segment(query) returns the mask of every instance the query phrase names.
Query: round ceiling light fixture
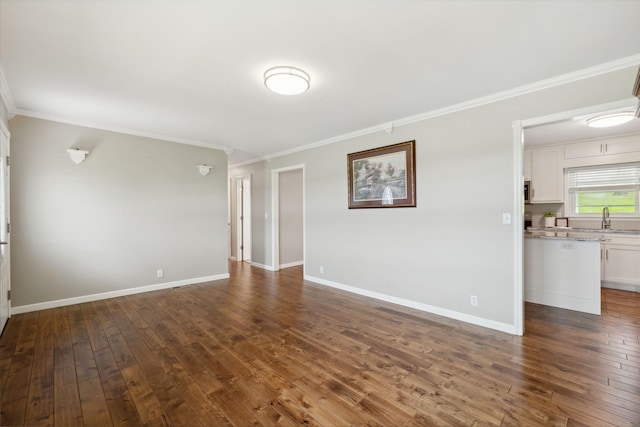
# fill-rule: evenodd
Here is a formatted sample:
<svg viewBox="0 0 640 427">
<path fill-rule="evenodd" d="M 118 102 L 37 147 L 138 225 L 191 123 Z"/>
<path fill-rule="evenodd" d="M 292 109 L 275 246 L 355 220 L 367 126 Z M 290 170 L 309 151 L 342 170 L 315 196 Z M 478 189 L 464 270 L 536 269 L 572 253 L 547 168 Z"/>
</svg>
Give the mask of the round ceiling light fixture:
<svg viewBox="0 0 640 427">
<path fill-rule="evenodd" d="M 287 66 L 279 66 L 268 69 L 264 74 L 264 85 L 270 90 L 278 94 L 287 95 L 295 95 L 300 94 L 308 90 L 310 86 L 310 76 L 304 71 L 298 68 Z"/>
<path fill-rule="evenodd" d="M 625 111 L 599 116 L 587 119 L 586 123 L 589 127 L 600 128 L 610 127 L 620 125 L 630 121 L 635 117 L 632 111 Z"/>
</svg>

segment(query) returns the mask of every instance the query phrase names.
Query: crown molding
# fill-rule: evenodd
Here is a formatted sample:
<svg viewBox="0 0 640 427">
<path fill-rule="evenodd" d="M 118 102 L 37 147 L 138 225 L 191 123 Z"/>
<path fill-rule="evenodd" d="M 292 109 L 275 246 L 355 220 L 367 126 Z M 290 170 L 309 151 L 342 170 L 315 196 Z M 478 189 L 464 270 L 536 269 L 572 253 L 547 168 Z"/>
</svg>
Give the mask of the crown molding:
<svg viewBox="0 0 640 427">
<path fill-rule="evenodd" d="M 16 111 L 16 107 L 10 92 L 9 87 L 6 81 L 2 67 L 0 65 L 0 97 L 2 101 L 7 109 L 10 119 L 14 116 Z"/>
<path fill-rule="evenodd" d="M 189 145 L 225 151 L 226 154 L 230 147 L 227 147 L 215 144 L 163 135 L 112 126 L 108 126 L 96 123 L 90 122 L 70 120 L 64 117 L 22 109 L 17 109 L 16 115 L 52 121 L 106 131 L 129 135 Z"/>
<path fill-rule="evenodd" d="M 557 113 L 523 120 L 521 125 L 524 127 L 530 127 L 550 123 L 561 121 L 577 117 L 581 117 L 601 113 L 604 111 L 610 111 L 634 108 L 636 99 L 632 97 L 626 99 L 572 110 Z"/>
<path fill-rule="evenodd" d="M 394 128 L 473 108 L 516 97 L 605 74 L 633 66 L 640 65 L 640 53 L 616 60 L 561 75 L 504 91 L 499 92 L 442 108 L 395 120 L 371 127 L 323 140 L 240 163 L 229 165 L 229 167 L 238 167 L 295 153 L 331 144 L 380 131 L 388 131 L 390 122 Z"/>
</svg>

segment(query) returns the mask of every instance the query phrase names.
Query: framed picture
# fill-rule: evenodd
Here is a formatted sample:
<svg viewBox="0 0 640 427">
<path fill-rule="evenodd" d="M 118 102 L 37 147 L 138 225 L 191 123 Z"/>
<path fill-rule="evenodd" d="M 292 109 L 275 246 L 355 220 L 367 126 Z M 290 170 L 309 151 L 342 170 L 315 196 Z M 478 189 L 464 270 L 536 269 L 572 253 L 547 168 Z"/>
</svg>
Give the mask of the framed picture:
<svg viewBox="0 0 640 427">
<path fill-rule="evenodd" d="M 415 150 L 415 140 L 348 154 L 348 161 L 349 209 L 358 208 L 375 208 L 416 207 Z"/>
<path fill-rule="evenodd" d="M 557 217 L 555 221 L 555 226 L 558 227 L 568 227 L 569 225 L 569 219 L 565 217 Z"/>
</svg>

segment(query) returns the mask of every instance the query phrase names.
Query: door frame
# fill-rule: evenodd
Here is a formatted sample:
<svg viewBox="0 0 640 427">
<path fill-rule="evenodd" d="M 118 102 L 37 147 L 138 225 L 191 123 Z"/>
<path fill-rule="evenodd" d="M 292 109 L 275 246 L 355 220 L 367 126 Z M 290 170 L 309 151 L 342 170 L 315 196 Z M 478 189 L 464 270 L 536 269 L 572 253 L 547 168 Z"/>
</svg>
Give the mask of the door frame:
<svg viewBox="0 0 640 427">
<path fill-rule="evenodd" d="M 306 219 L 305 208 L 306 204 L 305 189 L 305 163 L 271 170 L 272 198 L 272 261 L 273 271 L 280 271 L 280 243 L 279 204 L 280 200 L 279 189 L 280 173 L 295 170 L 302 170 L 302 190 L 303 230 L 303 271 L 306 260 Z"/>
<path fill-rule="evenodd" d="M 9 166 L 7 163 L 6 168 L 7 173 L 6 188 L 6 193 L 4 197 L 6 198 L 6 224 L 0 224 L 0 227 L 7 227 L 7 231 L 6 238 L 7 244 L 2 246 L 5 252 L 4 255 L 6 264 L 1 273 L 2 275 L 6 275 L 6 289 L 0 287 L 0 311 L 6 304 L 7 312 L 0 315 L 0 334 L 11 316 L 11 300 L 8 294 L 11 289 L 11 273 L 10 269 L 11 265 L 10 252 L 10 232 L 7 225 L 10 221 L 10 177 Z M 0 121 L 0 133 L 2 134 L 1 139 L 6 141 L 6 155 L 8 159 L 10 156 L 10 132 L 3 122 Z M 6 322 L 4 320 L 6 314 Z"/>
</svg>

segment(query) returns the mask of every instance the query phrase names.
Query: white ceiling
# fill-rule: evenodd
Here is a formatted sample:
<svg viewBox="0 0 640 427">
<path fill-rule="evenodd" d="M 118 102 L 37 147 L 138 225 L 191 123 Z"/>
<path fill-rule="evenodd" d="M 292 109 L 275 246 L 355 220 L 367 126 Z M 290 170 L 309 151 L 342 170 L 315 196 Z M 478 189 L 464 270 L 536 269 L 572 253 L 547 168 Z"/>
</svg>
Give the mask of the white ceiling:
<svg viewBox="0 0 640 427">
<path fill-rule="evenodd" d="M 540 145 L 596 138 L 610 137 L 628 134 L 640 134 L 640 118 L 635 117 L 629 122 L 614 127 L 602 128 L 595 128 L 589 127 L 586 123 L 587 119 L 609 113 L 614 113 L 622 111 L 630 111 L 635 112 L 635 103 L 633 103 L 631 108 L 614 109 L 587 115 L 582 115 L 559 121 L 525 128 L 524 133 L 524 145 Z"/>
<path fill-rule="evenodd" d="M 112 0 L 0 0 L 0 64 L 18 113 L 217 147 L 231 147 L 230 163 L 246 161 L 488 95 L 640 53 L 640 1 L 493 1 L 341 0 L 316 1 Z M 262 73 L 274 65 L 294 65 L 311 74 L 311 90 L 295 98 L 272 94 L 263 86 Z"/>
</svg>

